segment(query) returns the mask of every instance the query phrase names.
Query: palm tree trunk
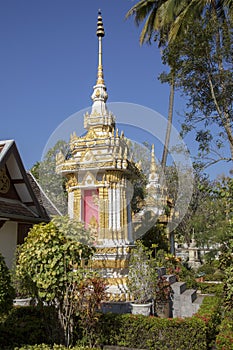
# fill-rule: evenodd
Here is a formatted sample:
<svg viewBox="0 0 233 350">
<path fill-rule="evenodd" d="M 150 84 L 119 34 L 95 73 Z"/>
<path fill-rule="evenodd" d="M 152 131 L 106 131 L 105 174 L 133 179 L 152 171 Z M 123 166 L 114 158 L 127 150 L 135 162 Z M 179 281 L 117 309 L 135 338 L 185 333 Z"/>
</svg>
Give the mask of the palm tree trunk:
<svg viewBox="0 0 233 350">
<path fill-rule="evenodd" d="M 170 140 L 171 129 L 172 125 L 173 115 L 174 97 L 175 91 L 175 74 L 173 70 L 171 77 L 170 86 L 169 105 L 168 118 L 167 123 L 167 127 L 166 132 L 164 145 L 162 158 L 161 165 L 163 172 L 165 169 L 167 161 L 168 151 Z"/>
</svg>

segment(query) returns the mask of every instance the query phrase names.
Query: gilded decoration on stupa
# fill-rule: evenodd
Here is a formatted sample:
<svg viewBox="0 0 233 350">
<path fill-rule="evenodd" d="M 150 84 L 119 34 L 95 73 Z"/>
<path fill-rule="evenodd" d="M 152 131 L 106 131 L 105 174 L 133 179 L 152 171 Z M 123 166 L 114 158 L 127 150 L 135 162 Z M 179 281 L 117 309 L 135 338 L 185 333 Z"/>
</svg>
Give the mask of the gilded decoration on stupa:
<svg viewBox="0 0 233 350">
<path fill-rule="evenodd" d="M 56 171 L 67 179 L 66 188 L 68 195 L 68 205 L 69 215 L 82 221 L 87 229 L 94 233 L 95 239 L 96 252 L 91 262 L 91 267 L 100 269 L 105 277 L 111 278 L 113 286 L 116 280 L 125 281 L 128 271 L 130 251 L 135 239 L 132 220 L 131 203 L 133 188 L 133 180 L 141 178 L 141 163 L 135 164 L 129 151 L 129 142 L 123 131 L 119 132 L 115 124 L 115 117 L 108 109 L 106 104 L 108 96 L 103 74 L 102 53 L 102 40 L 105 35 L 101 13 L 99 13 L 97 25 L 98 49 L 98 61 L 96 85 L 93 87 L 91 112 L 84 115 L 84 126 L 87 131 L 85 135 L 78 137 L 74 131 L 70 136 L 69 148 L 69 157 L 65 157 L 61 152 L 56 157 Z M 152 159 L 150 183 L 156 184 L 157 179 L 155 163 Z M 117 297 L 121 298 L 120 293 Z M 154 150 L 152 156 L 154 157 Z"/>
<path fill-rule="evenodd" d="M 102 58 L 102 40 L 105 34 L 101 15 L 99 12 L 97 26 L 98 48 L 98 64 L 96 85 L 93 87 L 91 112 L 84 115 L 84 126 L 87 131 L 85 135 L 78 137 L 74 131 L 70 136 L 70 151 L 68 160 L 60 152 L 57 156 L 57 172 L 63 175 L 67 179 L 66 188 L 69 194 L 68 199 L 69 212 L 72 217 L 77 216 L 85 223 L 86 227 L 95 228 L 97 232 L 96 237 L 96 244 L 101 247 L 133 244 L 134 239 L 133 235 L 131 222 L 132 222 L 130 202 L 131 196 L 129 183 L 140 176 L 140 171 L 128 157 L 129 153 L 127 141 L 124 136 L 124 132 L 119 133 L 118 129 L 115 126 L 115 117 L 108 109 L 106 104 L 108 96 L 106 86 L 104 80 Z M 76 191 L 78 188 L 81 195 L 77 198 Z M 80 199 L 80 203 L 76 202 Z"/>
</svg>

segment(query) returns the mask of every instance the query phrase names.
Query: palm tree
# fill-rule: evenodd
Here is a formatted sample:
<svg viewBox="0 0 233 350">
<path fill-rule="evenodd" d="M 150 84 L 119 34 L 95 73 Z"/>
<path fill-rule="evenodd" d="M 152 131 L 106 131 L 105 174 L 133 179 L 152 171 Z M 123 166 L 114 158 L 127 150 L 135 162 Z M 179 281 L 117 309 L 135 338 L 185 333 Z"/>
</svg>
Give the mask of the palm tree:
<svg viewBox="0 0 233 350">
<path fill-rule="evenodd" d="M 196 19 L 200 19 L 208 12 L 215 21 L 216 25 L 216 52 L 218 59 L 218 66 L 219 72 L 224 72 L 224 67 L 223 60 L 221 50 L 221 40 L 225 39 L 221 37 L 222 27 L 223 22 L 226 30 L 230 33 L 232 30 L 232 24 L 229 24 L 228 16 L 233 16 L 233 0 L 187 0 L 182 3 L 187 5 L 180 9 L 178 16 L 175 19 L 170 28 L 168 41 L 173 42 L 178 36 L 182 36 L 185 30 L 190 23 Z M 233 161 L 233 141 L 232 122 L 228 110 L 221 112 L 217 103 L 214 96 L 213 89 L 211 89 L 212 98 L 214 103 L 215 103 L 216 109 L 222 121 L 222 124 L 224 128 L 230 144 L 231 158 Z"/>
<path fill-rule="evenodd" d="M 186 0 L 182 2 L 182 6 L 179 6 L 179 11 L 175 11 L 178 14 L 170 28 L 169 35 L 169 42 L 174 41 L 177 36 L 182 35 L 182 33 L 186 28 L 187 24 L 187 20 L 193 19 L 192 20 L 200 18 L 205 14 L 206 10 L 211 10 L 212 14 L 216 20 L 224 20 L 226 11 L 232 13 L 233 4 L 233 0 Z"/>
<path fill-rule="evenodd" d="M 126 17 L 134 16 L 136 25 L 138 25 L 145 21 L 145 22 L 140 35 L 140 44 L 147 43 L 151 44 L 151 39 L 158 41 L 158 47 L 168 45 L 174 41 L 177 37 L 182 36 L 190 20 L 194 20 L 202 17 L 209 8 L 216 20 L 225 20 L 225 12 L 228 11 L 232 17 L 233 0 L 141 0 L 136 4 L 127 12 Z M 173 112 L 175 85 L 175 68 L 171 63 L 170 87 L 169 105 L 167 127 L 161 164 L 163 171 L 166 166 L 173 116 Z M 226 131 L 228 136 L 232 139 L 231 131 L 229 128 L 230 122 L 225 115 L 226 125 Z M 217 49 L 220 54 L 220 35 L 216 37 L 217 43 Z M 221 71 L 223 65 L 220 59 L 219 64 L 219 68 Z M 231 152 L 233 157 L 233 146 Z"/>
<path fill-rule="evenodd" d="M 175 15 L 175 11 L 180 11 L 178 6 L 174 9 L 174 0 L 141 0 L 136 4 L 127 12 L 126 17 L 134 16 L 135 22 L 137 26 L 144 21 L 145 22 L 140 35 L 140 44 L 147 43 L 151 44 L 151 40 L 158 41 L 158 47 L 165 46 L 168 41 L 168 37 L 171 25 L 174 21 Z M 171 68 L 170 92 L 169 101 L 169 105 L 167 126 L 162 158 L 161 164 L 163 172 L 165 170 L 168 152 L 170 137 L 173 115 L 174 98 L 175 88 L 175 71 Z"/>
</svg>

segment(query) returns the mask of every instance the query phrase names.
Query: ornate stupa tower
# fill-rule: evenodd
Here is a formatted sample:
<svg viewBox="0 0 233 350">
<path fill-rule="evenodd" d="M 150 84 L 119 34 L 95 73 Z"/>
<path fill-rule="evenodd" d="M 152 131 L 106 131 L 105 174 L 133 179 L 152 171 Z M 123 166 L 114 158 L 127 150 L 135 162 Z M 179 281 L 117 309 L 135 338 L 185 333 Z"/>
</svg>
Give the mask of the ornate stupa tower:
<svg viewBox="0 0 233 350">
<path fill-rule="evenodd" d="M 158 168 L 155 159 L 154 144 L 152 145 L 151 154 L 151 159 L 150 170 L 148 179 L 148 183 L 146 187 L 147 191 L 147 196 L 145 200 L 146 204 L 147 210 L 150 210 L 157 216 L 163 215 L 164 211 L 164 207 L 166 203 L 166 200 L 165 189 L 161 184 L 159 178 Z"/>
<path fill-rule="evenodd" d="M 106 105 L 108 96 L 103 74 L 102 55 L 102 40 L 105 34 L 101 15 L 99 11 L 97 26 L 98 48 L 98 68 L 96 84 L 93 88 L 93 93 L 91 97 L 93 102 L 91 112 L 84 115 L 84 126 L 88 132 L 80 138 L 73 133 L 70 139 L 70 154 L 68 159 L 60 153 L 57 157 L 57 172 L 61 174 L 67 179 L 68 205 L 68 211 L 71 218 L 75 217 L 84 222 L 87 228 L 91 229 L 95 235 L 97 251 L 96 258 L 96 265 L 104 265 L 107 270 L 111 269 L 111 275 L 122 275 L 121 268 L 127 268 L 128 248 L 134 241 L 132 229 L 131 202 L 133 191 L 132 181 L 140 175 L 140 171 L 129 158 L 128 146 L 123 133 L 119 134 L 115 126 L 115 118 Z"/>
</svg>

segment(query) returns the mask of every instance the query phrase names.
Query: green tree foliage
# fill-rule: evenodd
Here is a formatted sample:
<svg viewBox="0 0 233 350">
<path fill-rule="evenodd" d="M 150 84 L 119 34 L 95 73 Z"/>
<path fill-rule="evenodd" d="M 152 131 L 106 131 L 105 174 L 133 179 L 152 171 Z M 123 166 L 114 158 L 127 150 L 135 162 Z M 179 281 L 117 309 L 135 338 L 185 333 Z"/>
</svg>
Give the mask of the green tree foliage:
<svg viewBox="0 0 233 350">
<path fill-rule="evenodd" d="M 59 209 L 62 214 L 67 214 L 67 197 L 65 187 L 65 179 L 60 175 L 56 173 L 56 156 L 59 151 L 68 156 L 69 152 L 69 144 L 63 140 L 59 140 L 46 154 L 41 162 L 36 162 L 34 166 L 30 170 L 32 174 L 36 179 L 46 194 L 55 205 Z"/>
<path fill-rule="evenodd" d="M 151 40 L 158 41 L 158 46 L 166 46 L 168 38 L 168 34 L 171 26 L 175 18 L 175 14 L 179 8 L 179 6 L 174 6 L 173 1 L 161 0 L 160 1 L 154 0 L 141 0 L 137 3 L 127 12 L 126 17 L 134 16 L 135 22 L 137 26 L 143 22 L 142 30 L 140 36 L 140 44 L 147 43 L 151 44 Z M 170 137 L 173 115 L 174 98 L 175 90 L 175 72 L 172 66 L 171 68 L 170 73 L 170 78 L 169 82 L 170 86 L 169 107 L 168 112 L 168 120 L 162 158 L 162 162 L 161 162 L 163 170 L 165 169 L 167 159 Z"/>
<path fill-rule="evenodd" d="M 227 238 L 227 229 L 229 221 L 232 217 L 233 197 L 233 179 L 228 177 L 224 177 L 211 181 L 206 174 L 204 174 L 197 169 L 194 169 L 193 190 L 191 201 L 185 211 L 186 211 L 185 215 L 178 225 L 175 230 L 176 240 L 179 243 L 185 243 L 189 244 L 194 234 L 195 239 L 199 247 L 206 247 L 215 246 L 217 250 L 220 243 Z M 177 199 L 178 175 L 175 167 L 171 166 L 166 168 L 165 181 L 167 188 L 169 199 L 170 197 L 175 203 Z M 175 222 L 180 220 L 179 216 L 179 212 L 175 212 L 172 220 Z M 182 210 L 184 209 L 185 201 L 183 205 L 182 197 L 180 200 Z M 188 182 L 186 186 L 190 186 Z"/>
<path fill-rule="evenodd" d="M 141 171 L 139 178 L 135 179 L 136 180 L 131 179 L 132 183 L 132 192 L 131 207 L 133 212 L 136 213 L 140 211 L 144 203 L 144 199 L 146 195 L 147 175 L 149 174 L 150 164 L 150 155 L 149 146 L 146 142 L 142 145 L 135 142 L 127 138 L 127 142 L 129 153 L 129 158 L 132 159 Z"/>
<path fill-rule="evenodd" d="M 205 15 L 208 10 L 211 15 L 211 17 L 220 22 L 225 21 L 228 16 L 232 16 L 232 8 L 233 3 L 232 0 L 183 0 L 178 2 L 171 0 L 165 0 L 165 11 L 170 12 L 170 16 L 173 16 L 173 20 L 172 24 L 169 29 L 169 42 L 173 42 L 184 35 L 188 27 L 188 23 L 201 18 Z"/>
<path fill-rule="evenodd" d="M 230 160 L 233 158 L 232 115 L 231 116 L 232 107 L 229 102 L 229 97 L 233 94 L 228 89 L 232 79 L 231 58 L 229 61 L 229 54 L 232 50 L 232 0 L 218 0 L 214 1 L 202 0 L 184 0 L 180 1 L 166 0 L 139 0 L 128 12 L 126 17 L 134 16 L 136 25 L 143 24 L 140 39 L 140 44 L 158 40 L 159 45 L 164 47 L 163 62 L 171 68 L 169 74 L 161 75 L 161 81 L 170 83 L 170 90 L 168 123 L 161 166 L 165 169 L 169 143 L 171 125 L 173 117 L 173 107 L 175 86 L 180 87 L 188 98 L 188 106 L 195 105 L 187 115 L 185 130 L 190 129 L 190 118 L 194 125 L 200 120 L 206 122 L 206 118 L 199 118 L 200 110 L 202 115 L 203 109 L 198 105 L 201 97 L 203 101 L 203 96 L 207 94 L 207 99 L 211 100 L 211 116 L 209 126 L 213 122 L 225 131 L 230 148 Z M 200 150 L 207 154 L 211 153 L 209 147 L 213 137 L 208 128 L 203 133 L 200 128 L 197 132 L 197 140 L 200 144 Z M 212 156 L 209 160 L 209 164 L 219 159 L 229 158 L 224 155 L 219 156 L 219 148 L 225 142 L 220 129 L 214 140 L 215 146 L 214 151 L 211 146 Z M 196 23 L 205 20 L 212 32 L 207 33 L 204 41 L 203 28 L 195 30 Z M 188 79 L 190 74 L 182 61 L 188 62 L 193 73 L 191 81 L 195 94 L 190 90 Z M 207 74 L 204 77 L 202 68 L 207 66 Z M 226 96 L 226 92 L 228 92 L 224 107 L 222 102 Z M 194 124 L 193 118 L 195 114 L 197 118 Z M 183 79 L 179 76 L 182 69 Z M 217 99 L 220 92 L 221 98 Z M 198 43 L 200 49 L 196 49 Z M 208 105 L 201 102 L 200 105 Z M 219 116 L 214 115 L 213 110 Z M 205 116 L 209 116 L 209 110 Z M 198 61 L 198 71 L 196 63 Z M 218 76 L 216 80 L 216 71 Z"/>
<path fill-rule="evenodd" d="M 157 256 L 156 255 L 156 251 L 161 249 L 165 251 L 168 251 L 168 240 L 166 231 L 166 227 L 162 224 L 156 223 L 156 225 L 149 229 L 142 238 L 141 240 L 144 246 L 150 249 L 153 249 L 152 254 L 153 257 Z"/>
<path fill-rule="evenodd" d="M 8 268 L 2 255 L 0 253 L 0 314 L 6 313 L 10 310 L 13 305 L 13 299 L 15 295 L 15 292 L 13 286 L 12 288 L 10 273 Z"/>
<path fill-rule="evenodd" d="M 194 231 L 196 240 L 199 246 L 203 247 L 214 246 L 218 249 L 219 244 L 228 240 L 228 231 L 229 221 L 232 217 L 231 209 L 233 204 L 232 202 L 233 194 L 233 179 L 226 177 L 207 183 L 203 183 L 199 185 L 200 194 L 201 196 L 195 212 L 192 216 L 190 222 L 190 226 Z"/>
<path fill-rule="evenodd" d="M 186 29 L 182 36 L 177 37 L 175 41 L 169 44 L 163 54 L 164 63 L 168 63 L 174 66 L 176 73 L 176 86 L 187 100 L 187 110 L 183 125 L 183 134 L 194 130 L 196 134 L 196 140 L 199 145 L 199 151 L 198 158 L 204 157 L 206 161 L 206 166 L 221 160 L 233 161 L 233 134 L 232 130 L 233 110 L 233 64 L 232 51 L 233 47 L 232 24 L 230 18 L 222 22 L 213 15 L 207 10 L 201 19 L 190 18 L 186 24 Z M 170 75 L 165 73 L 161 75 L 161 81 L 169 81 Z M 228 145 L 228 152 L 224 151 Z"/>
<path fill-rule="evenodd" d="M 88 272 L 85 266 L 94 251 L 87 245 L 72 239 L 56 226 L 53 221 L 48 224 L 42 224 L 34 225 L 30 231 L 24 243 L 20 248 L 18 260 L 17 271 L 18 276 L 29 285 L 31 295 L 35 297 L 41 304 L 45 303 L 55 306 L 58 311 L 59 317 L 64 334 L 66 345 L 69 345 L 72 339 L 73 325 L 73 319 L 78 311 L 78 295 L 80 283 L 88 276 Z M 63 226 L 68 226 L 66 221 Z"/>
<path fill-rule="evenodd" d="M 189 243 L 191 234 L 190 221 L 192 216 L 195 212 L 200 200 L 202 194 L 199 188 L 199 184 L 207 182 L 206 176 L 202 175 L 200 172 L 194 171 L 192 173 L 192 169 L 180 169 L 178 170 L 176 166 L 172 165 L 165 168 L 165 176 L 164 183 L 167 189 L 167 194 L 173 205 L 176 205 L 172 215 L 172 222 L 175 227 L 176 240 L 183 243 L 185 242 Z M 187 198 L 186 194 L 189 193 L 190 186 L 192 186 L 192 196 L 190 202 L 187 203 Z"/>
<path fill-rule="evenodd" d="M 224 301 L 225 307 L 227 311 L 233 310 L 233 220 L 231 219 L 228 226 L 227 238 L 223 243 L 221 249 L 221 254 L 219 259 L 221 268 L 224 272 L 225 274 L 224 289 Z"/>
<path fill-rule="evenodd" d="M 54 216 L 52 220 L 58 230 L 63 233 L 66 237 L 72 240 L 89 246 L 93 244 L 94 242 L 94 237 L 92 237 L 91 233 L 89 230 L 85 229 L 84 224 L 77 219 L 75 218 L 71 219 L 68 215 L 64 216 Z"/>
</svg>

